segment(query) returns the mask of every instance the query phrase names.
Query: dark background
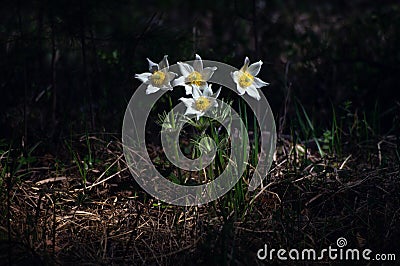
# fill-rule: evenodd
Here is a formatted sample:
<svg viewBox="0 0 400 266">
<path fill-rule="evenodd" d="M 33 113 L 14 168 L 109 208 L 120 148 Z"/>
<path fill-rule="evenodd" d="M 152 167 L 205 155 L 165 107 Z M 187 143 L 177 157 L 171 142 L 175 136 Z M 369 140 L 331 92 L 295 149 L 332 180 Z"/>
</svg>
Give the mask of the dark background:
<svg viewBox="0 0 400 266">
<path fill-rule="evenodd" d="M 139 81 L 134 79 L 134 74 L 147 71 L 147 56 L 158 63 L 166 53 L 171 63 L 193 59 L 196 52 L 205 59 L 219 61 L 240 67 L 246 55 L 253 61 L 263 59 L 264 65 L 259 76 L 272 84 L 263 90 L 269 100 L 276 117 L 287 116 L 287 121 L 293 119 L 293 102 L 298 100 L 305 108 L 315 124 L 322 130 L 330 126 L 333 111 L 355 114 L 368 122 L 376 134 L 392 133 L 398 121 L 399 106 L 398 97 L 399 83 L 398 79 L 400 55 L 400 6 L 397 1 L 336 1 L 330 4 L 317 1 L 179 1 L 175 0 L 159 1 L 85 1 L 3 1 L 0 16 L 0 71 L 1 75 L 0 138 L 12 138 L 20 141 L 24 136 L 25 145 L 40 140 L 51 141 L 74 133 L 87 132 L 106 132 L 119 133 L 124 110 Z M 285 133 L 288 127 L 279 129 Z"/>
</svg>

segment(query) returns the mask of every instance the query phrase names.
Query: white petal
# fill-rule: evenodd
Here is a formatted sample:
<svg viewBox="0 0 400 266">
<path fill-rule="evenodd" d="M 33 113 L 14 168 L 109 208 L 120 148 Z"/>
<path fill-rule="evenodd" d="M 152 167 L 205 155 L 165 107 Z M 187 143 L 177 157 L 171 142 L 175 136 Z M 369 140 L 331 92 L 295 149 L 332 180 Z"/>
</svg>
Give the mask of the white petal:
<svg viewBox="0 0 400 266">
<path fill-rule="evenodd" d="M 218 98 L 219 95 L 221 91 L 222 87 L 221 85 L 217 92 L 213 95 L 213 98 Z"/>
<path fill-rule="evenodd" d="M 160 88 L 158 87 L 156 87 L 151 84 L 149 84 L 146 90 L 146 94 L 148 94 L 146 95 L 154 93 L 160 90 Z"/>
<path fill-rule="evenodd" d="M 193 89 L 192 94 L 194 99 L 195 99 L 199 98 L 202 94 L 199 88 L 200 87 L 194 86 L 193 85 Z"/>
<path fill-rule="evenodd" d="M 243 67 L 240 69 L 243 71 L 247 71 L 247 69 L 249 65 L 250 61 L 248 57 L 246 55 L 246 58 L 245 58 Z"/>
<path fill-rule="evenodd" d="M 150 79 L 149 78 L 152 74 L 147 72 L 145 73 L 139 74 L 135 74 L 135 78 L 136 78 L 143 82 L 146 82 Z"/>
<path fill-rule="evenodd" d="M 204 112 L 200 112 L 202 113 L 198 113 L 196 117 L 197 119 L 198 121 L 200 117 L 204 115 Z"/>
<path fill-rule="evenodd" d="M 237 88 L 239 96 L 240 95 L 242 95 L 247 91 L 241 87 L 237 84 Z"/>
<path fill-rule="evenodd" d="M 240 72 L 238 71 L 233 71 L 235 72 L 231 72 L 231 76 L 233 80 L 237 85 L 238 83 L 238 81 Z"/>
<path fill-rule="evenodd" d="M 194 61 L 193 66 L 194 70 L 200 73 L 203 71 L 203 65 L 201 57 L 197 54 L 195 55 L 196 59 Z"/>
<path fill-rule="evenodd" d="M 266 86 L 270 85 L 268 84 L 270 83 L 265 82 L 260 79 L 256 77 L 254 77 L 254 83 L 253 83 L 256 88 L 260 88 Z"/>
<path fill-rule="evenodd" d="M 168 59 L 167 60 L 168 55 L 165 55 L 162 60 L 159 64 L 159 69 L 162 69 L 167 68 L 168 70 L 169 66 Z"/>
<path fill-rule="evenodd" d="M 193 67 L 186 63 L 179 62 L 176 64 L 178 64 L 181 74 L 185 77 L 187 77 L 190 73 L 194 71 Z"/>
<path fill-rule="evenodd" d="M 211 89 L 212 84 L 208 85 L 210 86 L 205 87 L 204 91 L 203 92 L 203 96 L 208 96 L 208 97 L 212 96 L 213 92 L 212 91 L 212 87 Z"/>
<path fill-rule="evenodd" d="M 261 67 L 263 63 L 261 60 L 257 62 L 252 64 L 249 66 L 247 71 L 253 76 L 255 76 L 259 74 Z"/>
<path fill-rule="evenodd" d="M 200 91 L 204 91 L 208 86 L 208 84 L 206 81 L 204 84 L 199 87 Z"/>
<path fill-rule="evenodd" d="M 184 86 L 185 84 L 185 78 L 186 77 L 182 76 L 178 78 L 173 81 L 173 86 Z"/>
<path fill-rule="evenodd" d="M 218 107 L 218 104 L 215 98 L 209 97 L 206 98 L 210 101 L 210 106 L 208 107 L 206 111 L 207 111 L 213 107 Z"/>
<path fill-rule="evenodd" d="M 168 72 L 166 73 L 167 79 L 165 79 L 169 82 L 173 80 L 176 76 L 177 76 L 179 75 L 173 72 Z"/>
<path fill-rule="evenodd" d="M 194 100 L 191 98 L 183 98 L 183 97 L 178 100 L 182 101 L 185 105 L 187 107 L 193 108 L 192 107 L 194 103 Z"/>
<path fill-rule="evenodd" d="M 204 81 L 208 81 L 212 76 L 217 69 L 217 67 L 207 67 L 205 68 L 200 72 L 204 80 Z"/>
<path fill-rule="evenodd" d="M 214 103 L 213 107 L 217 108 L 218 107 L 218 103 L 215 99 L 214 102 Z"/>
<path fill-rule="evenodd" d="M 173 88 L 170 84 L 169 82 L 167 83 L 162 85 L 161 89 L 164 90 L 173 90 Z"/>
<path fill-rule="evenodd" d="M 252 85 L 250 85 L 250 86 L 246 88 L 246 91 L 250 97 L 257 99 L 255 100 L 260 100 L 260 98 L 261 98 L 257 89 Z"/>
<path fill-rule="evenodd" d="M 155 63 L 148 58 L 147 58 L 149 65 L 149 71 L 152 72 L 155 70 L 159 70 L 159 65 Z"/>
<path fill-rule="evenodd" d="M 190 106 L 191 107 L 187 107 L 187 109 L 184 114 L 184 115 L 195 114 L 197 115 L 201 113 L 200 111 L 199 113 L 199 111 L 195 109 Z"/>
<path fill-rule="evenodd" d="M 193 90 L 191 86 L 189 85 L 185 85 L 184 84 L 185 88 L 186 95 L 192 95 Z"/>
</svg>

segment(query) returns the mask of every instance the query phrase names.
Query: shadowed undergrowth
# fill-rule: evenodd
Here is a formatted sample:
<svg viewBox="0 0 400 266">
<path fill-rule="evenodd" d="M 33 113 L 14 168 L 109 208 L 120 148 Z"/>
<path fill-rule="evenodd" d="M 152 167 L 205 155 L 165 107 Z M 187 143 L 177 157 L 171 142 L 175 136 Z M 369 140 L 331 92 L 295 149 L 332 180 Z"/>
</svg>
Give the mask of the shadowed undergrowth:
<svg viewBox="0 0 400 266">
<path fill-rule="evenodd" d="M 253 194 L 247 193 L 245 200 L 251 204 L 241 213 L 232 212 L 224 216 L 223 198 L 203 206 L 191 207 L 181 207 L 166 205 L 146 195 L 136 184 L 127 169 L 122 153 L 121 143 L 114 136 L 86 135 L 66 142 L 60 151 L 70 151 L 57 156 L 47 153 L 41 156 L 35 156 L 35 150 L 28 156 L 9 157 L 19 152 L 13 149 L 3 150 L 1 157 L 1 194 L 0 247 L 3 261 L 9 260 L 14 264 L 22 265 L 27 262 L 41 264 L 65 263 L 96 264 L 104 263 L 155 264 L 228 263 L 239 264 L 258 263 L 256 252 L 265 245 L 276 248 L 309 248 L 322 249 L 334 244 L 337 238 L 345 236 L 351 248 L 369 248 L 376 252 L 393 252 L 398 248 L 396 240 L 400 237 L 399 222 L 400 186 L 398 156 L 394 137 L 389 136 L 357 147 L 339 157 L 326 155 L 322 157 L 316 148 L 299 143 L 295 144 L 289 138 L 281 137 L 278 142 L 276 157 L 267 182 Z"/>
</svg>

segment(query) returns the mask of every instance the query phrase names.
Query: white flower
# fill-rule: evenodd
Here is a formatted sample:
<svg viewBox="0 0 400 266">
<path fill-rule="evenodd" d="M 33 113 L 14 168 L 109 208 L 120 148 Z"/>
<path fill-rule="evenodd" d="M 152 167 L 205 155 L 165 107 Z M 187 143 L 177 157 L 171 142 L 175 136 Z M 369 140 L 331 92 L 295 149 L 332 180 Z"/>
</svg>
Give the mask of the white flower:
<svg viewBox="0 0 400 266">
<path fill-rule="evenodd" d="M 173 89 L 170 83 L 177 75 L 177 74 L 173 72 L 169 72 L 169 64 L 167 59 L 168 55 L 165 55 L 161 62 L 157 64 L 153 62 L 148 58 L 147 59 L 149 63 L 149 70 L 151 73 L 148 72 L 140 74 L 135 74 L 135 77 L 143 82 L 148 85 L 146 90 L 146 94 L 154 93 L 160 90 L 171 90 Z"/>
<path fill-rule="evenodd" d="M 242 95 L 246 92 L 250 96 L 260 101 L 260 95 L 257 89 L 258 88 L 269 85 L 269 84 L 256 77 L 260 70 L 263 63 L 261 60 L 257 62 L 252 64 L 249 66 L 250 61 L 248 57 L 246 57 L 244 63 L 243 67 L 238 71 L 231 72 L 232 77 L 237 86 L 238 94 Z"/>
<path fill-rule="evenodd" d="M 197 85 L 193 85 L 193 91 L 192 98 L 179 98 L 184 103 L 187 108 L 185 115 L 194 114 L 196 115 L 197 120 L 202 116 L 212 107 L 218 107 L 218 103 L 215 99 L 220 95 L 221 87 L 214 95 L 211 88 L 212 84 L 208 86 L 204 87 L 204 91 L 202 93 Z"/>
<path fill-rule="evenodd" d="M 217 69 L 217 67 L 209 67 L 203 68 L 203 64 L 202 60 L 200 56 L 196 54 L 196 59 L 194 60 L 193 67 L 186 63 L 179 62 L 177 63 L 179 67 L 180 71 L 183 76 L 180 77 L 174 80 L 174 86 L 178 86 L 180 85 L 185 87 L 186 93 L 187 95 L 192 94 L 192 87 L 197 86 L 202 90 L 207 87 L 207 81 L 211 78 L 213 74 Z"/>
</svg>

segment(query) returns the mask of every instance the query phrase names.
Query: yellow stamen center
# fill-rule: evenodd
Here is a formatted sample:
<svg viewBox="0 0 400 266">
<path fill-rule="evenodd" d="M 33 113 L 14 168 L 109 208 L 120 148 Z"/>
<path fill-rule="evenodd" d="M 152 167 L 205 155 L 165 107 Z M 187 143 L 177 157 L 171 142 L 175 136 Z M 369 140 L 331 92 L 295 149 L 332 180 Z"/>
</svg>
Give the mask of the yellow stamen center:
<svg viewBox="0 0 400 266">
<path fill-rule="evenodd" d="M 251 74 L 246 71 L 245 72 L 241 72 L 241 74 L 238 81 L 240 86 L 243 88 L 245 88 L 249 86 L 253 83 L 254 79 L 254 78 Z"/>
<path fill-rule="evenodd" d="M 211 104 L 210 100 L 207 98 L 203 96 L 200 96 L 195 102 L 195 108 L 199 111 L 204 111 L 208 109 Z"/>
<path fill-rule="evenodd" d="M 160 86 L 161 85 L 164 83 L 166 75 L 161 71 L 157 71 L 152 74 L 151 79 L 154 85 Z"/>
<path fill-rule="evenodd" d="M 195 71 L 193 71 L 187 76 L 186 81 L 187 84 L 195 85 L 200 87 L 201 86 L 205 84 L 205 80 L 204 82 L 202 75 L 199 72 Z"/>
</svg>

